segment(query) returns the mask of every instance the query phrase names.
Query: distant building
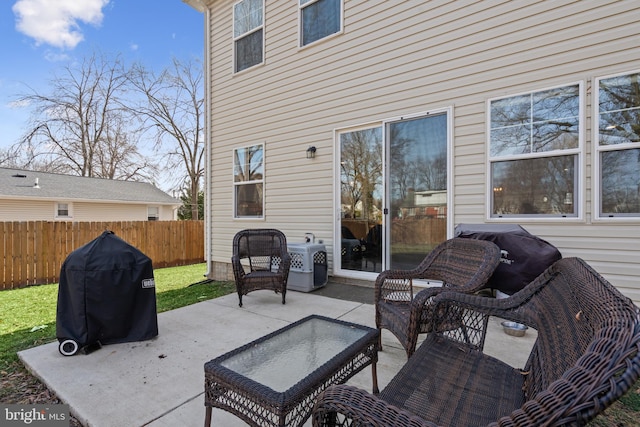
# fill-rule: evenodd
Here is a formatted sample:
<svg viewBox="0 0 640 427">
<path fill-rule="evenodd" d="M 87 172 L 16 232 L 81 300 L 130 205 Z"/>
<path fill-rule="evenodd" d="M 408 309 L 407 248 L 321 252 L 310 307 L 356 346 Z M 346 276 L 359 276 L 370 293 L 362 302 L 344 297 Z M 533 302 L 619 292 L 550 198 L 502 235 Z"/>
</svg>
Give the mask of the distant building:
<svg viewBox="0 0 640 427">
<path fill-rule="evenodd" d="M 177 219 L 177 209 L 182 203 L 149 183 L 84 177 L 6 168 L 0 168 L 0 221 L 31 221 L 35 220 L 58 221 L 124 221 L 173 220 Z"/>
</svg>

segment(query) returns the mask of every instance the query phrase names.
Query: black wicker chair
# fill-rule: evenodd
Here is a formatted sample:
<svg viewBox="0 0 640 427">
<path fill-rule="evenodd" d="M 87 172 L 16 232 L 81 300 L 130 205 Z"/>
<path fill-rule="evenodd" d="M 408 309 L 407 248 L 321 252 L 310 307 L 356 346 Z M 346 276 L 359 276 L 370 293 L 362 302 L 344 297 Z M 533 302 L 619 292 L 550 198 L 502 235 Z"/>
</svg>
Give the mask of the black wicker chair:
<svg viewBox="0 0 640 427">
<path fill-rule="evenodd" d="M 317 400 L 313 414 L 313 426 L 490 426 L 495 427 L 584 426 L 632 388 L 640 376 L 640 309 L 583 261 L 577 258 L 565 258 L 558 261 L 526 287 L 508 298 L 498 299 L 453 292 L 442 293 L 434 298 L 434 330 L 447 332 L 432 332 L 380 394 L 375 396 L 355 387 L 343 385 L 329 387 Z M 523 324 L 537 331 L 537 337 L 524 368 L 517 369 L 483 352 L 490 315 Z M 452 319 L 465 321 L 457 330 L 448 330 Z"/>
<path fill-rule="evenodd" d="M 286 236 L 281 231 L 274 229 L 247 229 L 239 232 L 234 236 L 232 263 L 237 292 L 239 297 L 239 306 L 242 307 L 242 296 L 256 290 L 269 289 L 282 294 L 282 304 L 285 304 L 285 299 L 291 258 L 287 250 Z"/>
<path fill-rule="evenodd" d="M 436 246 L 414 270 L 386 270 L 379 274 L 375 283 L 375 319 L 377 329 L 389 329 L 398 339 L 405 349 L 409 358 L 415 350 L 418 334 L 431 332 L 432 298 L 439 293 L 448 290 L 453 290 L 464 293 L 473 293 L 482 289 L 500 262 L 500 250 L 493 242 L 461 238 L 452 238 Z M 442 282 L 442 287 L 432 287 L 423 289 L 413 296 L 413 279 L 425 279 Z"/>
</svg>

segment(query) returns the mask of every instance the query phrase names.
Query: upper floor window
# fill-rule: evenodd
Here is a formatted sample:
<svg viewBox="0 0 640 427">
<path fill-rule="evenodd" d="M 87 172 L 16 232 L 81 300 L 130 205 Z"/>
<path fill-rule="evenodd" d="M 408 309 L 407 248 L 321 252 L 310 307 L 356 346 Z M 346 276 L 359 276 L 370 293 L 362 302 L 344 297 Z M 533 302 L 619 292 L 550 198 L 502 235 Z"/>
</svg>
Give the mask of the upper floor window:
<svg viewBox="0 0 640 427">
<path fill-rule="evenodd" d="M 300 43 L 302 47 L 333 34 L 339 33 L 342 29 L 342 18 L 343 0 L 299 0 L 300 16 Z"/>
<path fill-rule="evenodd" d="M 233 29 L 234 39 L 234 71 L 238 72 L 263 62 L 264 40 L 264 0 L 242 0 L 234 5 L 233 13 L 234 21 Z"/>
<path fill-rule="evenodd" d="M 596 142 L 595 170 L 598 206 L 597 216 L 602 218 L 625 217 L 640 217 L 640 72 L 618 76 L 596 79 L 597 95 L 596 103 L 598 124 Z"/>
<path fill-rule="evenodd" d="M 264 215 L 264 146 L 263 144 L 240 148 L 234 150 L 233 163 L 234 185 L 234 218 L 262 218 Z"/>
<path fill-rule="evenodd" d="M 580 154 L 582 143 L 581 84 L 566 86 L 498 99 L 489 100 L 489 171 L 490 217 L 558 216 L 563 217 L 578 217 L 578 186 Z"/>
</svg>

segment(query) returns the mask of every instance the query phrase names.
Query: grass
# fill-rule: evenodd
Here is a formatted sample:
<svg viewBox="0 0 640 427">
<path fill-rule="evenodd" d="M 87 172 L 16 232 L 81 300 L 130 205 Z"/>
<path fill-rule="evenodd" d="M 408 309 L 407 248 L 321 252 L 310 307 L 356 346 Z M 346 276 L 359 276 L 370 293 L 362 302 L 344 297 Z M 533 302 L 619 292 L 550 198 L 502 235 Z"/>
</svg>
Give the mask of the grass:
<svg viewBox="0 0 640 427">
<path fill-rule="evenodd" d="M 58 284 L 50 284 L 0 292 L 0 348 L 0 374 L 5 375 L 11 373 L 22 366 L 17 356 L 19 351 L 56 340 L 55 328 Z M 157 312 L 163 312 L 227 294 L 235 290 L 232 282 L 203 282 L 206 264 L 197 264 L 186 266 L 157 269 L 153 271 L 156 284 Z M 4 391 L 0 391 L 0 401 L 2 401 Z"/>
<path fill-rule="evenodd" d="M 18 389 L 29 387 L 38 387 L 36 380 L 29 376 L 16 355 L 19 351 L 56 340 L 55 327 L 58 284 L 52 284 L 0 292 L 0 375 L 8 380 L 3 380 L 0 389 L 0 403 L 11 399 Z M 206 264 L 195 265 L 158 269 L 154 270 L 158 312 L 171 310 L 228 294 L 236 290 L 232 282 L 203 282 Z M 589 424 L 590 427 L 607 427 L 611 426 L 640 427 L 640 381 L 633 386 L 631 391 Z"/>
</svg>

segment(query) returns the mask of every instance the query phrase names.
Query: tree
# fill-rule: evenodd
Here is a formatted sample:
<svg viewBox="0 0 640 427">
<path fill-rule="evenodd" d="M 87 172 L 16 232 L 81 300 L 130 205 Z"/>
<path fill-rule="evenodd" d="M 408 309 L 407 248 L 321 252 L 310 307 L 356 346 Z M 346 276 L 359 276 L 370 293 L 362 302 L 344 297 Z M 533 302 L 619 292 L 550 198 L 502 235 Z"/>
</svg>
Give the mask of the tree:
<svg viewBox="0 0 640 427">
<path fill-rule="evenodd" d="M 42 94 L 35 91 L 20 97 L 19 102 L 33 106 L 32 120 L 29 131 L 18 144 L 22 155 L 20 162 L 22 167 L 92 177 L 115 179 L 148 179 L 155 168 L 151 162 L 144 158 L 138 150 L 137 131 L 129 127 L 134 122 L 129 115 L 129 110 L 122 108 L 122 101 L 127 89 L 128 80 L 127 73 L 119 57 L 112 59 L 94 53 L 91 57 L 84 59 L 75 69 L 70 65 L 65 67 L 63 75 L 56 75 L 51 81 L 50 93 Z"/>
<path fill-rule="evenodd" d="M 17 160 L 20 156 L 19 151 L 15 146 L 13 147 L 9 147 L 5 149 L 0 148 L 0 166 L 5 167 L 13 168 L 17 167 Z"/>
<path fill-rule="evenodd" d="M 186 176 L 179 185 L 188 187 L 186 194 L 190 197 L 191 219 L 200 219 L 197 197 L 200 191 L 204 170 L 203 116 L 204 101 L 203 91 L 203 71 L 200 62 L 195 60 L 184 63 L 174 58 L 172 67 L 165 69 L 158 75 L 138 64 L 133 67 L 130 79 L 132 84 L 143 96 L 136 106 L 130 107 L 135 114 L 144 121 L 145 130 L 154 132 L 156 151 L 164 151 L 165 167 L 172 171 L 182 165 L 186 171 Z M 168 145 L 168 150 L 163 150 Z"/>
<path fill-rule="evenodd" d="M 192 215 L 192 205 L 191 207 L 192 198 L 190 194 L 186 191 L 179 197 L 183 204 L 178 209 L 177 215 L 179 220 L 188 220 L 195 219 Z M 198 218 L 204 218 L 204 191 L 199 191 L 197 199 Z"/>
</svg>

